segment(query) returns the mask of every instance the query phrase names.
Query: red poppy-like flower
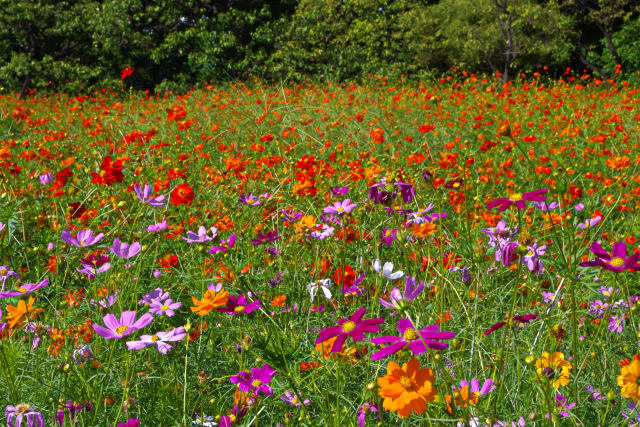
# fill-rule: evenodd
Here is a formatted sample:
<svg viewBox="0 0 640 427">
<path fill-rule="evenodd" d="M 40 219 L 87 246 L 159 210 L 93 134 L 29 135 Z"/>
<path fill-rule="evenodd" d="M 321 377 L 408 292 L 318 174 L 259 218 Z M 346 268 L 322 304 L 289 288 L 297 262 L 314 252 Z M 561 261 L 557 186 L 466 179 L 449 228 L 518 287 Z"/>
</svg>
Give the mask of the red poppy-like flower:
<svg viewBox="0 0 640 427">
<path fill-rule="evenodd" d="M 127 66 L 121 70 L 121 80 L 123 80 L 127 77 L 133 74 L 134 70 L 132 67 L 128 66 Z"/>
<path fill-rule="evenodd" d="M 171 204 L 178 206 L 183 204 L 190 205 L 194 198 L 194 194 L 191 187 L 187 184 L 183 183 L 184 184 L 180 184 L 174 188 L 170 195 L 170 200 Z"/>
<path fill-rule="evenodd" d="M 89 183 L 97 183 L 100 185 L 107 184 L 105 185 L 110 185 L 114 183 L 118 183 L 123 181 L 124 177 L 122 172 L 123 164 L 122 160 L 116 160 L 115 163 L 110 156 L 106 156 L 103 160 L 100 169 L 100 173 L 90 172 L 93 178 Z"/>
</svg>

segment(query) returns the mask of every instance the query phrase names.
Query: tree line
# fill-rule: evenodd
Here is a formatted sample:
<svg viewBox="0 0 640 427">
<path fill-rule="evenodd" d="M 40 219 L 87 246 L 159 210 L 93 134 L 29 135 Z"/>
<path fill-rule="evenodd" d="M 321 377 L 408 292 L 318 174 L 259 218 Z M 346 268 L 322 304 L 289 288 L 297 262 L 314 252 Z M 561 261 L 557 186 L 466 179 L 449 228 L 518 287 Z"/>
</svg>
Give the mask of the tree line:
<svg viewBox="0 0 640 427">
<path fill-rule="evenodd" d="M 0 87 L 24 93 L 34 88 L 83 92 L 101 87 L 122 87 L 123 76 L 127 87 L 152 90 L 185 89 L 204 82 L 251 79 L 356 81 L 372 74 L 390 77 L 422 78 L 439 75 L 454 68 L 476 73 L 498 73 L 507 81 L 522 72 L 543 72 L 558 76 L 567 68 L 585 70 L 602 78 L 637 79 L 640 68 L 640 6 L 636 0 L 278 0 L 268 2 L 251 0 L 0 0 Z"/>
</svg>

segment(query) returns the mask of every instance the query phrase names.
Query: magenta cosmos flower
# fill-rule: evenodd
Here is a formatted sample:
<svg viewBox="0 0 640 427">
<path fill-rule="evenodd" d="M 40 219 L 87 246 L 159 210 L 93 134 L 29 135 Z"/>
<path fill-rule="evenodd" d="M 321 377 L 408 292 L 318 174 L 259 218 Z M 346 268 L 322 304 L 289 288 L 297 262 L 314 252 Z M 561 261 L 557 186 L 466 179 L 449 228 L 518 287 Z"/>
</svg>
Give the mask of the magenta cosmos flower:
<svg viewBox="0 0 640 427">
<path fill-rule="evenodd" d="M 225 307 L 218 308 L 217 311 L 227 313 L 233 316 L 242 313 L 250 313 L 262 307 L 261 303 L 258 300 L 250 302 L 244 294 L 237 295 L 239 296 L 230 295 Z"/>
<path fill-rule="evenodd" d="M 333 206 L 325 207 L 323 211 L 326 214 L 335 214 L 340 215 L 344 213 L 349 213 L 358 205 L 354 203 L 351 203 L 350 199 L 346 199 L 341 202 L 335 202 Z"/>
<path fill-rule="evenodd" d="M 405 286 L 402 294 L 398 288 L 393 288 L 389 296 L 389 301 L 379 298 L 380 304 L 389 309 L 400 311 L 406 310 L 416 297 L 421 294 L 425 286 L 423 280 L 416 285 L 416 278 L 409 276 L 405 276 Z"/>
<path fill-rule="evenodd" d="M 506 325 L 509 321 L 520 324 L 525 324 L 538 318 L 538 315 L 534 314 L 524 314 L 526 315 L 514 316 L 509 320 L 498 322 L 491 326 L 488 330 L 484 332 L 485 335 L 489 335 L 496 330 L 501 328 Z"/>
<path fill-rule="evenodd" d="M 118 319 L 112 314 L 108 314 L 103 317 L 103 321 L 107 328 L 96 324 L 92 325 L 97 334 L 106 339 L 121 338 L 134 332 L 148 325 L 153 321 L 153 317 L 151 314 L 147 313 L 143 315 L 136 321 L 136 311 L 124 311 L 121 315 L 120 319 Z"/>
<path fill-rule="evenodd" d="M 580 266 L 599 266 L 603 268 L 617 273 L 625 270 L 636 271 L 640 270 L 640 264 L 638 261 L 640 254 L 634 252 L 631 256 L 627 257 L 627 251 L 626 244 L 622 241 L 618 241 L 613 246 L 611 254 L 607 253 L 598 242 L 593 243 L 590 248 L 591 252 L 596 255 L 596 259 L 586 262 L 581 263 Z"/>
<path fill-rule="evenodd" d="M 65 229 L 61 235 L 61 239 L 67 243 L 74 246 L 79 247 L 87 247 L 92 245 L 98 242 L 105 236 L 101 233 L 94 235 L 92 230 L 82 230 L 77 233 L 77 237 L 74 238 L 69 231 Z"/>
<path fill-rule="evenodd" d="M 125 243 L 120 241 L 119 238 L 115 238 L 113 241 L 112 247 L 108 248 L 112 253 L 121 258 L 126 259 L 133 257 L 138 254 L 142 250 L 141 246 L 139 242 L 134 242 L 130 244 Z"/>
<path fill-rule="evenodd" d="M 278 370 L 275 370 L 265 363 L 262 368 L 252 368 L 250 373 L 242 371 L 235 375 L 230 377 L 230 382 L 238 385 L 238 389 L 242 392 L 252 392 L 256 395 L 262 393 L 266 395 L 272 396 L 273 394 L 272 388 L 268 384 Z"/>
<path fill-rule="evenodd" d="M 380 327 L 378 325 L 384 322 L 384 318 L 377 318 L 361 320 L 366 311 L 366 308 L 362 307 L 357 310 L 348 318 L 342 318 L 338 320 L 338 325 L 327 328 L 321 331 L 318 338 L 314 344 L 320 343 L 337 336 L 331 349 L 331 352 L 340 352 L 345 341 L 349 336 L 355 341 L 360 341 L 364 340 L 364 333 L 373 333 L 379 331 Z"/>
<path fill-rule="evenodd" d="M 232 233 L 229 238 L 228 240 L 222 240 L 220 244 L 220 246 L 212 246 L 208 251 L 208 253 L 213 254 L 215 254 L 219 252 L 225 252 L 234 246 L 236 239 L 236 234 Z"/>
<path fill-rule="evenodd" d="M 188 336 L 183 327 L 179 327 L 166 332 L 161 331 L 153 335 L 141 335 L 140 340 L 130 341 L 126 343 L 129 350 L 140 350 L 149 346 L 155 345 L 161 354 L 167 354 L 173 347 L 168 343 L 179 341 Z"/>
<path fill-rule="evenodd" d="M 526 208 L 526 201 L 536 201 L 538 202 L 546 200 L 547 196 L 543 196 L 543 194 L 547 193 L 549 189 L 542 189 L 524 193 L 512 193 L 509 197 L 496 199 L 488 203 L 485 208 L 489 210 L 499 205 L 498 212 L 501 212 L 507 209 L 512 205 L 515 205 L 517 209 L 522 209 Z"/>
<path fill-rule="evenodd" d="M 47 286 L 49 283 L 49 279 L 45 277 L 45 279 L 38 283 L 30 283 L 22 285 L 18 288 L 14 290 L 4 291 L 0 292 L 0 299 L 11 297 L 20 296 L 25 295 L 43 287 Z"/>
<path fill-rule="evenodd" d="M 438 340 L 443 340 L 452 339 L 456 336 L 454 332 L 439 331 L 439 325 L 430 325 L 417 331 L 409 319 L 405 318 L 401 318 L 398 322 L 398 330 L 402 336 L 386 336 L 373 338 L 371 342 L 375 344 L 390 344 L 372 355 L 371 360 L 378 360 L 386 357 L 399 351 L 406 346 L 416 355 L 426 352 L 428 347 L 434 349 L 441 350 L 446 348 L 449 345 Z"/>
</svg>

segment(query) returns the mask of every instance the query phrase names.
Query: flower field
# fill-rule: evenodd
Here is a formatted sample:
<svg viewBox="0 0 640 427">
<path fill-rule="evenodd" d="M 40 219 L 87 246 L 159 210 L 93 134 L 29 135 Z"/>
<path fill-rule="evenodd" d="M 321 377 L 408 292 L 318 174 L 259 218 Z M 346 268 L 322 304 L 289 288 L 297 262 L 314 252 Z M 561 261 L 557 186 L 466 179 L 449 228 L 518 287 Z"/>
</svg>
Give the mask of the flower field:
<svg viewBox="0 0 640 427">
<path fill-rule="evenodd" d="M 640 321 L 636 311 L 640 295 L 640 91 L 622 82 L 600 81 L 587 75 L 548 83 L 533 79 L 510 83 L 456 73 L 439 81 L 409 87 L 373 78 L 368 85 L 207 85 L 183 95 L 101 91 L 85 96 L 33 93 L 20 101 L 15 95 L 0 95 L 0 313 L 0 399 L 7 425 L 163 426 L 264 425 L 431 425 L 514 426 L 535 425 L 636 426 L 640 421 Z"/>
</svg>

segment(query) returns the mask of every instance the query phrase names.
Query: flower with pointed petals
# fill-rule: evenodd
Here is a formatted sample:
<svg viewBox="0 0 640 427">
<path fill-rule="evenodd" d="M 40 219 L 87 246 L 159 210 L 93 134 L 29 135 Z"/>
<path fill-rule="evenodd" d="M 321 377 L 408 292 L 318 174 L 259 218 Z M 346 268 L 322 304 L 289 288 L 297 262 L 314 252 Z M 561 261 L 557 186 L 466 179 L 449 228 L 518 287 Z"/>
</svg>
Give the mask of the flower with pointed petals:
<svg viewBox="0 0 640 427">
<path fill-rule="evenodd" d="M 343 344 L 349 336 L 355 341 L 360 341 L 364 340 L 364 333 L 373 333 L 379 331 L 380 327 L 378 325 L 384 322 L 384 318 L 377 318 L 362 320 L 367 308 L 361 307 L 348 318 L 342 318 L 338 320 L 338 325 L 327 328 L 322 330 L 314 344 L 318 344 L 334 337 L 337 337 L 331 349 L 332 353 L 340 352 Z"/>
<path fill-rule="evenodd" d="M 110 269 L 109 257 L 105 255 L 96 256 L 92 255 L 88 257 L 80 260 L 83 267 L 76 270 L 80 273 L 83 273 L 88 275 L 89 280 L 93 280 L 96 274 L 102 273 Z"/>
<path fill-rule="evenodd" d="M 66 228 L 61 235 L 61 239 L 67 243 L 74 246 L 79 247 L 87 247 L 92 245 L 98 242 L 105 236 L 101 233 L 94 235 L 92 230 L 81 230 L 77 233 L 77 237 L 74 238 Z"/>
<path fill-rule="evenodd" d="M 90 300 L 90 304 L 94 305 L 95 306 L 96 305 L 103 308 L 108 308 L 114 305 L 117 300 L 119 290 L 116 290 L 113 295 L 110 295 L 105 298 L 99 300 L 95 300 L 95 299 Z"/>
<path fill-rule="evenodd" d="M 261 393 L 270 396 L 274 395 L 272 389 L 268 384 L 277 372 L 277 370 L 275 370 L 265 363 L 262 368 L 252 368 L 250 373 L 242 371 L 235 375 L 230 377 L 230 382 L 234 384 L 238 384 L 238 389 L 243 393 L 251 392 L 258 396 Z"/>
<path fill-rule="evenodd" d="M 387 375 L 379 378 L 377 381 L 380 388 L 378 394 L 384 399 L 383 404 L 384 409 L 393 412 L 397 412 L 398 416 L 402 418 L 408 417 L 413 413 L 421 414 L 425 412 L 427 408 L 427 403 L 435 400 L 437 392 L 435 385 L 435 375 L 431 369 L 421 369 L 420 362 L 415 358 L 411 358 L 408 363 L 403 364 L 401 368 L 397 363 L 390 361 L 387 365 Z"/>
<path fill-rule="evenodd" d="M 207 229 L 203 226 L 199 226 L 197 234 L 191 231 L 187 231 L 187 237 L 182 238 L 188 243 L 199 243 L 213 240 L 217 235 L 217 231 L 218 231 L 216 227 L 210 227 L 208 231 L 211 231 L 211 237 L 207 233 Z"/>
<path fill-rule="evenodd" d="M 139 200 L 151 206 L 158 207 L 162 207 L 166 206 L 165 197 L 164 195 L 161 195 L 150 197 L 152 193 L 153 189 L 150 185 L 145 184 L 143 188 L 136 184 L 135 183 L 134 190 L 136 195 Z"/>
<path fill-rule="evenodd" d="M 415 278 L 410 276 L 405 276 L 405 285 L 403 293 L 401 294 L 398 288 L 393 288 L 389 297 L 389 302 L 381 298 L 378 301 L 386 308 L 398 311 L 403 311 L 407 309 L 411 302 L 423 291 L 425 286 L 423 281 L 419 282 L 417 286 Z"/>
<path fill-rule="evenodd" d="M 500 220 L 496 226 L 496 227 L 484 229 L 480 230 L 489 237 L 488 245 L 492 247 L 497 246 L 501 240 L 510 240 L 518 230 L 516 226 L 513 231 L 512 229 L 505 226 L 507 225 L 504 220 Z"/>
<path fill-rule="evenodd" d="M 394 267 L 393 263 L 389 262 L 385 262 L 383 267 L 380 260 L 376 259 L 372 264 L 374 271 L 380 274 L 384 277 L 390 280 L 395 280 L 400 278 L 404 275 L 404 271 L 399 271 L 393 272 L 393 267 Z"/>
<path fill-rule="evenodd" d="M 162 222 L 150 225 L 146 228 L 147 233 L 148 232 L 157 232 L 165 230 L 168 226 L 167 220 L 163 220 Z"/>
<path fill-rule="evenodd" d="M 49 285 L 49 279 L 45 277 L 45 279 L 37 283 L 30 283 L 22 285 L 18 288 L 13 290 L 5 291 L 0 292 L 0 299 L 11 297 L 20 296 L 28 294 L 36 290 L 44 287 Z"/>
<path fill-rule="evenodd" d="M 263 193 L 258 196 L 254 196 L 251 192 L 246 195 L 241 195 L 238 200 L 241 204 L 252 206 L 259 206 L 263 203 L 261 202 L 269 199 L 270 195 L 269 193 Z"/>
<path fill-rule="evenodd" d="M 477 404 L 480 397 L 486 395 L 495 389 L 497 387 L 493 383 L 493 379 L 486 379 L 483 383 L 481 388 L 478 379 L 472 379 L 470 383 L 465 380 L 461 381 L 459 386 L 452 386 L 453 392 L 453 399 L 451 395 L 444 396 L 447 403 L 447 411 L 452 414 L 451 402 L 455 399 L 455 406 L 459 408 Z"/>
<path fill-rule="evenodd" d="M 280 399 L 289 404 L 297 407 L 302 405 L 306 405 L 312 402 L 310 399 L 306 399 L 302 400 L 301 393 L 292 393 L 289 391 L 285 391 L 285 395 L 284 396 L 280 396 Z"/>
<path fill-rule="evenodd" d="M 139 242 L 134 242 L 130 244 L 125 243 L 120 241 L 119 238 L 115 238 L 113 241 L 112 247 L 108 248 L 112 253 L 121 258 L 126 259 L 133 257 L 138 254 L 141 250 L 141 246 Z"/>
<path fill-rule="evenodd" d="M 207 314 L 213 309 L 227 304 L 229 297 L 229 292 L 221 288 L 209 288 L 204 294 L 202 299 L 200 300 L 192 296 L 192 300 L 195 306 L 190 307 L 191 311 L 201 316 L 205 316 Z"/>
<path fill-rule="evenodd" d="M 138 303 L 138 305 L 149 305 L 157 300 L 164 300 L 168 298 L 170 293 L 164 292 L 162 288 L 156 288 L 156 289 L 144 295 L 142 299 Z"/>
<path fill-rule="evenodd" d="M 278 229 L 273 230 L 275 231 L 268 232 L 264 234 L 260 233 L 257 234 L 256 238 L 252 239 L 251 240 L 253 246 L 258 246 L 260 245 L 272 243 L 281 238 L 278 234 Z"/>
<path fill-rule="evenodd" d="M 622 240 L 615 243 L 613 246 L 611 254 L 607 253 L 598 242 L 593 243 L 590 248 L 591 252 L 596 255 L 596 259 L 586 262 L 581 263 L 580 266 L 599 266 L 605 269 L 618 273 L 626 270 L 633 271 L 640 271 L 640 264 L 638 261 L 640 257 L 640 253 L 633 253 L 631 256 L 627 257 L 627 250 L 626 245 Z"/>
<path fill-rule="evenodd" d="M 341 202 L 335 202 L 333 206 L 326 207 L 322 210 L 326 214 L 335 214 L 340 215 L 344 213 L 349 213 L 358 205 L 354 203 L 351 203 L 350 199 L 346 199 Z"/>
<path fill-rule="evenodd" d="M 106 327 L 94 323 L 92 326 L 98 335 L 99 335 L 106 339 L 119 339 L 127 335 L 134 333 L 136 330 L 141 329 L 149 324 L 153 321 L 153 316 L 148 313 L 143 314 L 138 320 L 135 320 L 137 314 L 136 311 L 125 311 L 121 313 L 120 319 L 118 319 L 112 314 L 107 314 L 103 317 L 103 321 Z"/>
<path fill-rule="evenodd" d="M 538 315 L 529 313 L 524 315 L 515 316 L 511 317 L 508 313 L 505 321 L 499 322 L 491 326 L 488 330 L 484 332 L 485 335 L 489 335 L 496 330 L 501 328 L 509 322 L 520 325 L 523 325 L 538 318 Z"/>
<path fill-rule="evenodd" d="M 512 205 L 514 205 L 520 210 L 526 208 L 526 201 L 535 201 L 540 202 L 546 200 L 547 196 L 542 194 L 548 193 L 548 189 L 542 189 L 524 193 L 512 193 L 509 197 L 496 199 L 490 202 L 486 205 L 486 209 L 489 210 L 499 205 L 498 212 L 501 212 L 507 209 Z"/>
<path fill-rule="evenodd" d="M 601 221 L 602 217 L 600 216 L 596 216 L 595 218 L 591 218 L 586 220 L 585 222 L 581 223 L 580 223 L 576 226 L 581 229 L 585 229 L 590 228 L 596 225 Z"/>
<path fill-rule="evenodd" d="M 317 292 L 321 290 L 324 295 L 326 299 L 331 300 L 332 296 L 330 289 L 332 285 L 331 279 L 327 278 L 328 279 L 320 279 L 314 282 L 308 283 L 307 288 L 311 296 L 312 302 Z"/>
<path fill-rule="evenodd" d="M 330 189 L 331 194 L 335 196 L 341 196 L 345 194 L 349 191 L 350 187 L 343 187 L 337 186 L 339 187 L 334 187 Z"/>
<path fill-rule="evenodd" d="M 182 302 L 174 302 L 169 298 L 162 302 L 160 300 L 156 300 L 151 303 L 149 312 L 156 315 L 165 315 L 171 317 L 175 315 L 174 311 L 182 306 Z"/>
<path fill-rule="evenodd" d="M 262 307 L 262 306 L 259 300 L 253 301 L 249 301 L 247 297 L 243 294 L 237 295 L 239 296 L 230 295 L 224 307 L 217 308 L 217 311 L 226 313 L 233 316 L 242 313 L 246 313 L 248 314 Z"/>
<path fill-rule="evenodd" d="M 130 341 L 126 343 L 128 350 L 140 350 L 149 346 L 155 345 L 161 354 L 167 354 L 173 347 L 168 343 L 179 341 L 188 336 L 183 327 L 179 327 L 166 332 L 158 332 L 153 335 L 142 335 L 139 340 Z"/>
<path fill-rule="evenodd" d="M 398 238 L 397 236 L 398 228 L 391 229 L 387 229 L 383 228 L 382 230 L 381 243 L 383 243 L 387 246 L 392 246 L 393 242 L 397 240 Z"/>
<path fill-rule="evenodd" d="M 372 355 L 371 360 L 378 360 L 386 357 L 399 351 L 407 345 L 414 355 L 422 354 L 427 351 L 427 347 L 434 349 L 441 350 L 449 346 L 440 340 L 445 340 L 452 339 L 456 336 L 454 332 L 439 331 L 439 325 L 430 325 L 417 331 L 409 319 L 403 318 L 398 320 L 398 329 L 401 335 L 399 336 L 385 336 L 372 338 L 371 342 L 375 344 L 390 344 Z"/>
</svg>

